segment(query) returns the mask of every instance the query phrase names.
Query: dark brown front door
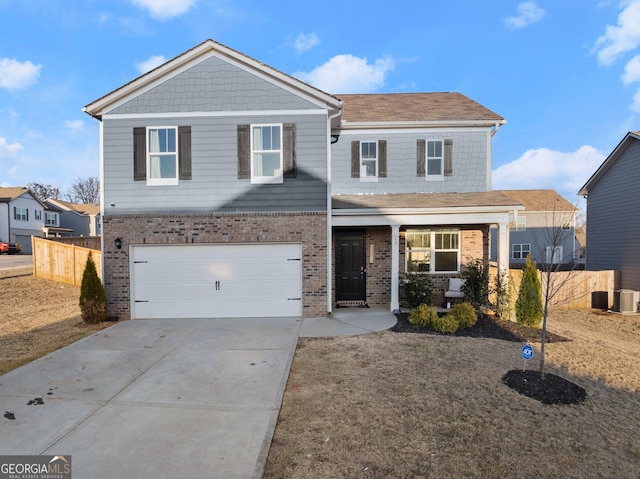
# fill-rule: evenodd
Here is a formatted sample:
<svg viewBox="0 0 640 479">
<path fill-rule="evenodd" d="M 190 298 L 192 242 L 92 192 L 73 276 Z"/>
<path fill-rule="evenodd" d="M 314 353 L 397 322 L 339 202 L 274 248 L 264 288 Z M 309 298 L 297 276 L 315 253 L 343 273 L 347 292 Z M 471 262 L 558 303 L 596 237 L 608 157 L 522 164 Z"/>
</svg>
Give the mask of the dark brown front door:
<svg viewBox="0 0 640 479">
<path fill-rule="evenodd" d="M 366 282 L 365 255 L 365 238 L 364 231 L 359 230 L 357 231 L 351 231 L 337 232 L 336 237 L 336 301 L 365 301 L 365 297 L 366 291 L 365 286 Z"/>
</svg>

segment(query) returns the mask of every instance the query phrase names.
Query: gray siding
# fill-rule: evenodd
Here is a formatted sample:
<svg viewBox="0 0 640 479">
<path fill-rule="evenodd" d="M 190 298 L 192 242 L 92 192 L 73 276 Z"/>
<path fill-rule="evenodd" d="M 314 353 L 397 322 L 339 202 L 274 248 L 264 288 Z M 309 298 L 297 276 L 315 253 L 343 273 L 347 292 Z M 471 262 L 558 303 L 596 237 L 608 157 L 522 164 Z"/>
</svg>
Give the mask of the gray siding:
<svg viewBox="0 0 640 479">
<path fill-rule="evenodd" d="M 105 214 L 137 214 L 217 212 L 269 212 L 326 211 L 327 119 L 325 114 L 305 115 L 209 117 L 179 117 L 168 119 L 103 119 Z M 237 125 L 253 123 L 295 123 L 297 128 L 296 140 L 297 178 L 285 178 L 283 184 L 271 185 L 251 185 L 249 179 L 237 180 Z M 191 125 L 192 165 L 192 180 L 183 181 L 177 186 L 147 186 L 145 181 L 133 181 L 133 128 L 145 126 L 176 126 Z"/>
<path fill-rule="evenodd" d="M 396 132 L 392 130 L 377 134 L 360 134 L 342 133 L 338 142 L 332 145 L 332 194 L 383 193 L 475 192 L 488 191 L 488 173 L 491 168 L 488 158 L 488 130 L 473 130 L 469 129 L 456 131 L 434 129 L 412 132 Z M 387 140 L 387 178 L 379 178 L 377 182 L 364 182 L 357 178 L 351 178 L 351 141 L 363 141 Z M 425 177 L 419 177 L 416 173 L 417 139 L 436 140 L 453 139 L 453 176 L 446 176 L 441 180 L 430 180 Z"/>
<path fill-rule="evenodd" d="M 274 110 L 297 109 L 312 109 L 317 107 L 311 103 L 277 86 L 227 62 L 216 57 L 205 60 L 109 112 L 113 114 L 139 114 L 181 112 Z"/>
<path fill-rule="evenodd" d="M 64 228 L 70 228 L 74 230 L 74 236 L 90 236 L 90 223 L 93 219 L 89 216 L 81 215 L 71 211 L 63 211 L 60 215 L 60 226 Z"/>
<path fill-rule="evenodd" d="M 509 236 L 509 262 L 514 265 L 526 263 L 526 258 L 520 259 L 512 259 L 512 246 L 515 244 L 530 244 L 531 256 L 532 261 L 539 263 L 544 263 L 546 259 L 546 248 L 554 243 L 562 247 L 563 251 L 562 263 L 572 263 L 574 259 L 575 235 L 575 231 L 573 227 L 563 230 L 558 233 L 556 228 L 548 227 L 527 227 L 525 231 L 516 231 L 513 227 L 510 231 Z M 493 261 L 497 260 L 497 228 L 493 227 L 491 230 L 490 242 L 491 240 L 491 248 L 490 257 Z"/>
<path fill-rule="evenodd" d="M 604 175 L 589 191 L 587 201 L 587 239 L 586 264 L 588 270 L 619 270 L 621 274 L 621 288 L 626 289 L 640 290 L 640 207 L 640 141 L 633 140 Z"/>
</svg>

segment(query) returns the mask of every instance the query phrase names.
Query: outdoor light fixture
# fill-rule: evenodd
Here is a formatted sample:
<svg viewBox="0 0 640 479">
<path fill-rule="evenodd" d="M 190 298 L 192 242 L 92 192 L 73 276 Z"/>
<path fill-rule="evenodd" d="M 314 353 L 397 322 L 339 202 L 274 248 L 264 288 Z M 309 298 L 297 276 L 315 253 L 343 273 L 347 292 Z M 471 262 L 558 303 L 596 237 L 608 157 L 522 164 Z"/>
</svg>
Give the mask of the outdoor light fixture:
<svg viewBox="0 0 640 479">
<path fill-rule="evenodd" d="M 118 238 L 115 239 L 115 245 L 117 249 L 121 249 L 122 247 L 122 239 L 118 237 Z"/>
</svg>

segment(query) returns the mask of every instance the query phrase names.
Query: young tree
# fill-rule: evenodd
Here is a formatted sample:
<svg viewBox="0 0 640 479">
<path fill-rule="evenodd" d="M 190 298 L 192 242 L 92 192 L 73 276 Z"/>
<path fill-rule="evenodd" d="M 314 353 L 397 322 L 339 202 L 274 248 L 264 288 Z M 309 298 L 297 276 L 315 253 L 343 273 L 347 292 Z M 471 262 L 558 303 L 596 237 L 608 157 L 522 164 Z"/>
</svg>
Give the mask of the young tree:
<svg viewBox="0 0 640 479">
<path fill-rule="evenodd" d="M 98 323 L 107 319 L 106 302 L 106 292 L 98 275 L 96 267 L 90 252 L 85 265 L 82 279 L 79 303 L 83 320 L 88 323 Z"/>
<path fill-rule="evenodd" d="M 86 179 L 82 179 L 78 178 L 74 184 L 70 188 L 66 194 L 67 198 L 70 202 L 84 204 L 95 204 L 99 203 L 100 195 L 100 183 L 98 177 L 90 177 Z"/>
<path fill-rule="evenodd" d="M 518 323 L 529 326 L 538 326 L 543 319 L 542 314 L 542 307 L 541 286 L 535 261 L 531 263 L 531 257 L 527 254 L 526 262 L 522 277 L 517 300 L 515 305 L 516 319 Z"/>
<path fill-rule="evenodd" d="M 45 184 L 36 182 L 27 183 L 27 187 L 41 202 L 49 198 L 54 199 L 60 199 L 60 191 L 58 187 L 55 187 L 49 184 Z"/>
</svg>

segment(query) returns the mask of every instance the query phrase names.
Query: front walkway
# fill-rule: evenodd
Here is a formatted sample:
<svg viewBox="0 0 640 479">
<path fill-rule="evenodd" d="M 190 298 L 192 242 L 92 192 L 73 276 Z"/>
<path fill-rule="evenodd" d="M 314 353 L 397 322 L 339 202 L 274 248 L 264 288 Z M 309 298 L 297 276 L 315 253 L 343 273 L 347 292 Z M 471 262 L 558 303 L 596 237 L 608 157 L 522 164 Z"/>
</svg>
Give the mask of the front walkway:
<svg viewBox="0 0 640 479">
<path fill-rule="evenodd" d="M 303 318 L 299 337 L 320 337 L 343 336 L 354 335 L 386 330 L 392 327 L 396 324 L 396 316 L 390 311 L 388 306 L 377 306 L 368 308 L 355 307 L 345 308 L 334 308 L 332 315 L 327 317 L 309 318 Z"/>
</svg>

